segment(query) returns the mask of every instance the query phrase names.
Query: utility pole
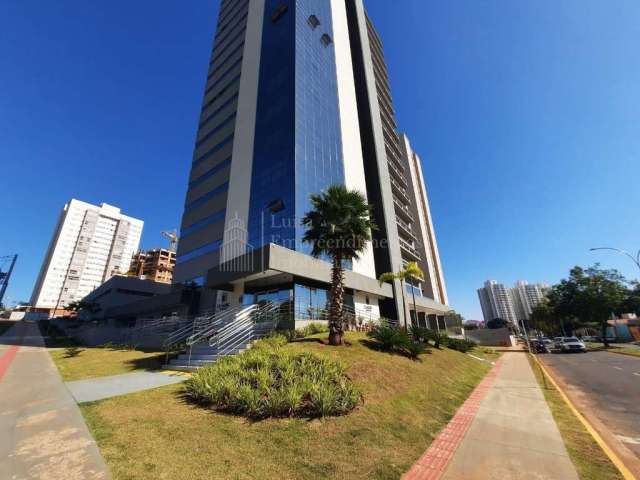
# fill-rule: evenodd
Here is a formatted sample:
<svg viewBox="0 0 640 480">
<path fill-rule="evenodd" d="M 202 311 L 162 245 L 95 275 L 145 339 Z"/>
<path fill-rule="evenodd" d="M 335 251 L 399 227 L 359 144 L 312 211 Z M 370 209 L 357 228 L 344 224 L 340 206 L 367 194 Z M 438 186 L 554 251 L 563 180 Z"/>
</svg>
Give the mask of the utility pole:
<svg viewBox="0 0 640 480">
<path fill-rule="evenodd" d="M 4 257 L 0 257 L 0 260 L 5 259 L 11 259 L 9 268 L 7 272 L 3 272 L 0 267 L 0 305 L 2 304 L 4 296 L 8 286 L 8 284 L 18 256 L 16 253 L 15 255 Z"/>
<path fill-rule="evenodd" d="M 609 250 L 614 251 L 630 258 L 633 262 L 638 268 L 640 271 L 640 251 L 639 249 L 635 257 L 627 251 L 620 249 L 612 247 L 597 247 L 593 248 L 590 248 L 590 251 L 605 250 Z"/>
</svg>

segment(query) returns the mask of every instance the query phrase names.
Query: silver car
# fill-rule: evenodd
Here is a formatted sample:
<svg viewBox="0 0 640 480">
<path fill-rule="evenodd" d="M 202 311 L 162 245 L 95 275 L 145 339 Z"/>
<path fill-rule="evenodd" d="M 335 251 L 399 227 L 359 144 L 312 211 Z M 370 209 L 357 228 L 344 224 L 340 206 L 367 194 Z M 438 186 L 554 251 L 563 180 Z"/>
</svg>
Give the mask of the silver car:
<svg viewBox="0 0 640 480">
<path fill-rule="evenodd" d="M 581 340 L 576 337 L 556 337 L 554 340 L 554 351 L 562 353 L 572 353 L 570 352 L 582 353 L 587 351 L 585 344 Z"/>
</svg>

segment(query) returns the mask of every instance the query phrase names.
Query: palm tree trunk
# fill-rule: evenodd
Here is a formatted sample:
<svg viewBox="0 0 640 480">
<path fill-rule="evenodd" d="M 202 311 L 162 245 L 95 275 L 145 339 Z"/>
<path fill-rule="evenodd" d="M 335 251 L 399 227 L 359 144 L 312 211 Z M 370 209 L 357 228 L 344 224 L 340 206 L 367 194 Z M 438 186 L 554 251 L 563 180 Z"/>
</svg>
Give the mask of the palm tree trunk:
<svg viewBox="0 0 640 480">
<path fill-rule="evenodd" d="M 402 292 L 403 308 L 404 328 L 406 330 L 408 329 L 406 315 L 407 310 L 406 305 L 406 299 L 405 297 L 406 293 L 405 289 L 404 280 L 401 278 L 400 280 Z"/>
<path fill-rule="evenodd" d="M 418 319 L 417 308 L 415 300 L 415 288 L 412 284 L 412 290 L 413 302 L 414 310 L 415 322 L 417 326 L 418 324 Z"/>
<path fill-rule="evenodd" d="M 344 270 L 342 266 L 342 260 L 340 256 L 336 255 L 333 260 L 332 267 L 332 280 L 330 292 L 329 325 L 329 345 L 341 345 L 343 334 L 343 312 L 344 290 Z"/>
</svg>

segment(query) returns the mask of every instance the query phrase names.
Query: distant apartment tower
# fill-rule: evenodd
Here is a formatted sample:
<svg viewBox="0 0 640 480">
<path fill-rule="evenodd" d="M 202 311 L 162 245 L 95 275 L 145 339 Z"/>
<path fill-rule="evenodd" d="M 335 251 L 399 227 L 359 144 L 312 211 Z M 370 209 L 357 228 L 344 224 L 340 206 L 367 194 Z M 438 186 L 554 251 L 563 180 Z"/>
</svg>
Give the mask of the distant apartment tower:
<svg viewBox="0 0 640 480">
<path fill-rule="evenodd" d="M 403 323 L 408 322 L 408 313 L 400 283 L 380 286 L 376 280 L 381 273 L 399 270 L 410 261 L 418 262 L 426 273 L 425 281 L 408 288 L 415 291 L 420 323 L 433 320 L 450 310 L 419 160 L 406 139 L 398 134 L 381 40 L 366 12 L 362 0 L 223 0 L 220 7 L 181 224 L 174 283 L 194 282 L 204 286 L 204 300 L 211 291 L 235 301 L 249 302 L 272 298 L 289 299 L 301 313 L 326 306 L 329 263 L 309 258 L 311 247 L 303 242 L 304 229 L 299 220 L 311 209 L 309 195 L 320 193 L 333 183 L 362 192 L 373 206 L 376 225 L 373 242 L 359 260 L 352 262 L 345 278 L 349 306 L 367 308 Z"/>
<path fill-rule="evenodd" d="M 489 280 L 484 283 L 484 287 L 478 289 L 478 294 L 485 322 L 488 322 L 496 318 L 500 318 L 512 324 L 518 330 L 518 320 L 514 306 L 510 289 L 494 280 Z"/>
<path fill-rule="evenodd" d="M 50 243 L 31 297 L 31 305 L 39 310 L 48 309 L 54 314 L 70 303 L 81 299 L 114 275 L 119 274 L 124 275 L 128 270 L 131 257 L 138 248 L 143 226 L 143 221 L 122 214 L 119 208 L 103 203 L 99 206 L 73 199 L 63 208 Z"/>
<path fill-rule="evenodd" d="M 544 284 L 530 284 L 526 281 L 521 280 L 516 282 L 514 288 L 511 289 L 511 293 L 516 314 L 519 321 L 528 320 L 534 308 L 544 299 L 549 287 Z"/>
<path fill-rule="evenodd" d="M 172 281 L 175 264 L 176 256 L 173 250 L 159 248 L 146 251 L 140 251 L 134 254 L 131 263 L 127 276 L 137 277 L 141 279 L 170 284 Z"/>
</svg>

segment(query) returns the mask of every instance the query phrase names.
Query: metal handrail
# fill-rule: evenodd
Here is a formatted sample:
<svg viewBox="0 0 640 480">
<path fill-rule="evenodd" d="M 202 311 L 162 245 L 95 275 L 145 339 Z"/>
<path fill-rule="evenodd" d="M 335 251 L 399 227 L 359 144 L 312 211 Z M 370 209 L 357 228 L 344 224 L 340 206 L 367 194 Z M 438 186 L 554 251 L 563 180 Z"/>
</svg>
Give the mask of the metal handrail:
<svg viewBox="0 0 640 480">
<path fill-rule="evenodd" d="M 200 341 L 205 338 L 214 335 L 222 325 L 228 324 L 230 319 L 234 320 L 238 315 L 242 314 L 242 311 L 250 307 L 240 305 L 228 309 L 224 311 L 205 327 L 200 329 L 196 332 L 186 338 L 186 344 L 190 346 Z"/>
<path fill-rule="evenodd" d="M 228 309 L 226 309 L 210 315 L 200 315 L 193 317 L 193 321 L 188 321 L 186 324 L 172 332 L 164 341 L 163 344 L 166 349 L 179 343 L 203 328 L 207 328 L 211 324 L 215 322 L 217 318 L 228 313 Z"/>
<path fill-rule="evenodd" d="M 230 322 L 225 325 L 213 335 L 209 336 L 209 345 L 211 346 L 220 344 L 220 339 L 225 340 L 231 336 L 235 332 L 245 325 L 252 324 L 252 313 L 259 308 L 256 303 L 245 308 L 236 315 L 233 321 Z"/>
</svg>

